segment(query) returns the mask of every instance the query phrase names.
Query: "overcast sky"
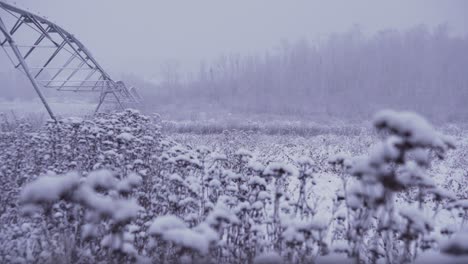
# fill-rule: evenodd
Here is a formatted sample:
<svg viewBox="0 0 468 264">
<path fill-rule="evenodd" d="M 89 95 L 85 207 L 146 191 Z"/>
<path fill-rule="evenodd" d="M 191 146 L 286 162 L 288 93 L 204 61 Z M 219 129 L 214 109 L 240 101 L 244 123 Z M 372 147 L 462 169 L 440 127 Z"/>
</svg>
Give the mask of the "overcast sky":
<svg viewBox="0 0 468 264">
<path fill-rule="evenodd" d="M 271 49 L 278 45 L 282 39 L 295 40 L 302 37 L 315 38 L 331 33 L 349 30 L 354 24 L 358 24 L 365 33 L 371 33 L 382 29 L 393 28 L 403 29 L 424 23 L 431 27 L 446 22 L 453 33 L 465 35 L 468 30 L 468 1 L 460 0 L 391 0 L 387 1 L 369 0 L 345 0 L 341 1 L 327 0 L 320 1 L 266 0 L 134 0 L 6 0 L 45 16 L 76 35 L 87 46 L 103 65 L 114 73 L 127 72 L 150 78 L 159 72 L 159 65 L 166 60 L 178 60 L 186 68 L 194 67 L 203 59 L 211 59 L 223 53 L 247 53 Z"/>
</svg>

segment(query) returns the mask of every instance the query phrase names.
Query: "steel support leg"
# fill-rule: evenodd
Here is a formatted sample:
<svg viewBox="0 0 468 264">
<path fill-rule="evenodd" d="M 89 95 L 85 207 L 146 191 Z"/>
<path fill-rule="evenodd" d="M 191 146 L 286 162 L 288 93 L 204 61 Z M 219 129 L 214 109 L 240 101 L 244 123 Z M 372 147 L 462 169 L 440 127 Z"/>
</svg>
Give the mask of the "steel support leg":
<svg viewBox="0 0 468 264">
<path fill-rule="evenodd" d="M 55 121 L 57 121 L 57 120 L 42 93 L 41 93 L 39 85 L 34 78 L 31 73 L 28 66 L 24 60 L 22 55 L 17 47 L 15 42 L 7 30 L 1 18 L 0 19 L 0 30 L 4 35 L 9 43 L 12 50 L 19 61 L 26 74 L 32 85 L 46 109 L 50 117 Z"/>
</svg>

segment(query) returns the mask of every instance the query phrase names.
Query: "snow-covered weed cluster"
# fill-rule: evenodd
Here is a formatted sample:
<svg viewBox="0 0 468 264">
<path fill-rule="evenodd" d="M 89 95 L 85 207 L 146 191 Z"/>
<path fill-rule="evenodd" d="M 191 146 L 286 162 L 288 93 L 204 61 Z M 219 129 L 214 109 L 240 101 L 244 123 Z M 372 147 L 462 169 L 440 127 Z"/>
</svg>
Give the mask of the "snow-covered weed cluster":
<svg viewBox="0 0 468 264">
<path fill-rule="evenodd" d="M 1 134 L 0 173 L 1 188 L 0 235 L 0 262 L 5 263 L 317 263 L 396 263 L 420 261 L 426 259 L 468 259 L 465 221 L 468 217 L 467 192 L 462 188 L 453 188 L 454 182 L 447 181 L 440 187 L 433 178 L 432 163 L 444 158 L 455 145 L 453 141 L 439 133 L 424 119 L 413 113 L 386 111 L 376 114 L 374 125 L 382 139 L 367 155 L 354 157 L 344 154 L 327 157 L 321 153 L 314 155 L 294 155 L 285 159 L 269 158 L 254 150 L 254 139 L 250 148 L 239 147 L 234 137 L 226 132 L 223 138 L 229 147 L 220 148 L 180 144 L 161 134 L 158 123 L 134 110 L 127 110 L 121 113 L 104 114 L 88 120 L 68 119 L 49 124 L 35 132 L 26 124 Z M 336 179 L 337 189 L 327 196 L 322 196 L 332 178 Z"/>
</svg>

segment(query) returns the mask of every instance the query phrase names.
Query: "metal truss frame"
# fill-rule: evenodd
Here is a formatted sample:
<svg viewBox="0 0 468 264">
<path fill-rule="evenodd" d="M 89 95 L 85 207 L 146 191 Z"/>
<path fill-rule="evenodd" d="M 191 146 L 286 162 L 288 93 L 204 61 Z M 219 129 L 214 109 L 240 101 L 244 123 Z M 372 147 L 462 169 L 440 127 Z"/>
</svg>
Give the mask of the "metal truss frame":
<svg viewBox="0 0 468 264">
<path fill-rule="evenodd" d="M 114 81 L 110 76 L 99 64 L 95 58 L 77 38 L 59 26 L 45 18 L 6 3 L 0 0 L 0 22 L 0 45 L 5 51 L 8 57 L 15 67 L 23 72 L 28 78 L 51 118 L 57 120 L 41 90 L 45 88 L 51 88 L 60 91 L 85 92 L 100 92 L 99 101 L 94 113 L 97 113 L 105 102 L 110 101 L 117 103 L 120 108 L 131 107 L 138 107 L 141 98 L 134 87 L 128 88 L 122 81 Z M 19 37 L 19 31 L 30 37 L 25 41 Z M 7 16 L 12 22 L 9 27 L 5 21 Z M 40 62 L 39 66 L 31 66 L 33 62 Z M 34 61 L 30 58 L 34 55 L 39 58 Z"/>
</svg>

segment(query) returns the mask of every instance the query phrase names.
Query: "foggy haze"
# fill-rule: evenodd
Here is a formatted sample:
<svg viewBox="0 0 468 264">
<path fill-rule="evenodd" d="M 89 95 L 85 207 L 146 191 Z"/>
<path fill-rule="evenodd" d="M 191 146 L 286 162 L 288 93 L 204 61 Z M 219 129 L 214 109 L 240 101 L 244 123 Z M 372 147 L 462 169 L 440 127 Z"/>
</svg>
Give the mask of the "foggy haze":
<svg viewBox="0 0 468 264">
<path fill-rule="evenodd" d="M 0 0 L 0 263 L 75 263 L 253 264 L 350 263 L 369 264 L 468 263 L 468 0 L 74 0 Z"/>
<path fill-rule="evenodd" d="M 384 1 L 361 0 L 357 1 L 268 1 L 264 0 L 250 1 L 219 1 L 213 0 L 179 1 L 141 0 L 137 1 L 119 0 L 82 0 L 78 1 L 64 0 L 10 0 L 9 2 L 45 16 L 74 34 L 85 44 L 104 66 L 114 74 L 131 73 L 148 79 L 157 78 L 160 65 L 167 61 L 178 61 L 183 71 L 194 71 L 202 60 L 211 60 L 222 54 L 237 53 L 261 53 L 276 48 L 282 40 L 295 41 L 303 37 L 313 40 L 322 39 L 333 33 L 345 32 L 357 24 L 365 34 L 370 34 L 387 28 L 407 29 L 420 24 L 427 24 L 430 28 L 446 22 L 452 34 L 463 35 L 468 31 L 467 2 L 462 0 L 450 1 L 423 0 L 411 1 L 402 0 Z"/>
<path fill-rule="evenodd" d="M 468 19 L 464 11 L 468 9 L 467 1 L 369 1 L 217 1 L 211 0 L 189 1 L 140 1 L 104 0 L 96 1 L 23 0 L 9 2 L 45 17 L 61 26 L 80 40 L 115 81 L 122 80 L 130 87 L 134 86 L 143 97 L 146 110 L 157 112 L 168 118 L 195 118 L 233 113 L 243 115 L 286 115 L 290 118 L 317 116 L 338 116 L 342 118 L 366 118 L 378 109 L 391 108 L 414 110 L 431 117 L 446 120 L 464 120 L 468 111 L 463 105 L 468 98 L 468 78 L 465 71 L 468 67 Z M 2 99 L 36 99 L 28 80 L 18 71 L 14 70 L 3 51 L 0 55 L 0 83 L 3 87 Z M 98 94 L 64 93 L 44 88 L 45 96 L 66 102 L 73 100 L 95 103 Z M 45 58 L 27 58 L 32 67 L 44 63 Z M 46 54 L 47 50 L 37 50 L 35 54 Z M 14 19 L 8 26 L 13 27 Z"/>
</svg>

